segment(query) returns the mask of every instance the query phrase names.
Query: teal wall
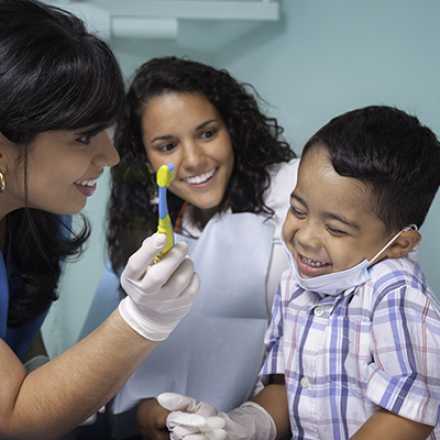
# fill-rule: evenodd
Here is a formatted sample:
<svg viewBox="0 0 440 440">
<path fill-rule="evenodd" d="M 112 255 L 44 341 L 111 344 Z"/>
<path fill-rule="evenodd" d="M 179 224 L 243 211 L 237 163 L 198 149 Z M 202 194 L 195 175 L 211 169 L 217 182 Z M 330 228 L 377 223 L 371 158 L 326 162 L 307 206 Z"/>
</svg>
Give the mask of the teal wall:
<svg viewBox="0 0 440 440">
<path fill-rule="evenodd" d="M 216 49 L 192 51 L 190 44 L 183 48 L 174 43 L 132 41 L 114 42 L 113 47 L 128 78 L 135 67 L 152 56 L 176 54 L 184 55 L 228 69 L 239 79 L 252 83 L 266 100 L 266 110 L 277 117 L 286 130 L 285 135 L 298 153 L 309 136 L 332 117 L 353 108 L 373 104 L 394 105 L 416 115 L 440 136 L 440 89 L 438 81 L 440 74 L 440 2 L 433 0 L 416 2 L 407 0 L 370 1 L 282 0 L 283 18 L 281 22 L 261 25 L 218 47 L 213 40 L 219 36 L 208 31 L 201 36 L 198 28 L 186 32 L 185 41 L 205 39 Z M 107 182 L 104 178 L 100 183 L 98 194 L 90 201 L 86 211 L 93 222 L 94 234 L 87 252 L 81 260 L 68 268 L 62 284 L 61 298 L 45 327 L 45 335 L 52 353 L 59 352 L 75 340 L 82 324 L 100 275 L 104 258 L 104 209 L 108 193 Z M 440 200 L 438 195 L 422 231 L 424 239 L 421 247 L 420 258 L 435 292 L 440 292 Z"/>
<path fill-rule="evenodd" d="M 374 104 L 394 105 L 416 115 L 440 137 L 440 28 L 437 23 L 440 18 L 440 3 L 436 0 L 416 2 L 406 0 L 370 1 L 283 0 L 284 21 L 282 26 L 272 26 L 233 45 L 216 58 L 216 64 L 227 67 L 238 78 L 253 83 L 264 98 L 272 105 L 271 109 L 286 129 L 286 136 L 298 153 L 309 136 L 332 117 L 353 108 Z M 440 294 L 440 197 L 438 194 L 422 231 L 423 240 L 420 252 L 420 259 L 433 289 Z"/>
</svg>

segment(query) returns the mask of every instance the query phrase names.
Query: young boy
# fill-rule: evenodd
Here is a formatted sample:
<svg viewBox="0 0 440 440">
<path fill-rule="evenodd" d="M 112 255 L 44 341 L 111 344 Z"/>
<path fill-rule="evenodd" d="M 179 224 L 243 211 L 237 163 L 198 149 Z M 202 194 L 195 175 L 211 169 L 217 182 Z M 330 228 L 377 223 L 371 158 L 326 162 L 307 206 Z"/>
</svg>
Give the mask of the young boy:
<svg viewBox="0 0 440 440">
<path fill-rule="evenodd" d="M 291 262 L 290 270 L 284 273 L 273 308 L 272 321 L 266 335 L 267 353 L 261 374 L 265 386 L 253 399 L 227 414 L 219 413 L 207 405 L 182 396 L 159 395 L 161 404 L 171 410 L 183 410 L 197 415 L 173 413 L 167 418 L 172 438 L 211 439 L 272 439 L 290 434 L 293 439 L 411 440 L 440 438 L 439 417 L 440 411 L 440 308 L 411 252 L 420 240 L 420 229 L 440 183 L 440 144 L 434 134 L 414 117 L 394 108 L 375 106 L 352 111 L 332 120 L 315 134 L 305 146 L 300 164 L 297 185 L 291 196 L 291 208 L 283 226 L 283 237 Z"/>
</svg>

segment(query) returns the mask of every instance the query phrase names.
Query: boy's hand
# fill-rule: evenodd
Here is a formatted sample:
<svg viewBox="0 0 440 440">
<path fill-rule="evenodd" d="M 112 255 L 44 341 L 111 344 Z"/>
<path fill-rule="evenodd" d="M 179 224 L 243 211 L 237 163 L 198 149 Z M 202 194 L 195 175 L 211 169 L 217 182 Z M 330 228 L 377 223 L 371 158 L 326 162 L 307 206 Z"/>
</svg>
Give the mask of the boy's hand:
<svg viewBox="0 0 440 440">
<path fill-rule="evenodd" d="M 171 412 L 161 406 L 155 398 L 147 398 L 149 399 L 142 400 L 138 406 L 137 413 L 137 421 L 139 432 L 145 439 L 154 440 L 169 440 L 169 432 L 166 425 L 166 421 L 167 417 Z"/>
</svg>

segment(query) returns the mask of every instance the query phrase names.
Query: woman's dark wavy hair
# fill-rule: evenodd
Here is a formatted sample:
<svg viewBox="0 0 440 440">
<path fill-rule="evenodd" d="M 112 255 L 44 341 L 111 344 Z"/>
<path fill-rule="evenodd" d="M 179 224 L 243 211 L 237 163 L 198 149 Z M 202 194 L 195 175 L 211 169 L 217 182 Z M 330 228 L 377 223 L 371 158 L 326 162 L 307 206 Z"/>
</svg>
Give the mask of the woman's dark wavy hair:
<svg viewBox="0 0 440 440">
<path fill-rule="evenodd" d="M 0 132 L 20 150 L 25 169 L 25 198 L 27 202 L 27 169 L 28 147 L 37 134 L 51 130 L 75 130 L 81 128 L 104 128 L 112 124 L 121 110 L 124 98 L 124 85 L 118 65 L 112 53 L 106 44 L 88 32 L 81 20 L 63 10 L 49 6 L 35 0 L 0 0 Z M 8 260 L 12 263 L 8 268 L 12 288 L 8 318 L 8 325 L 12 327 L 21 326 L 44 312 L 57 297 L 57 287 L 61 271 L 61 261 L 68 256 L 78 256 L 90 233 L 90 225 L 83 216 L 83 229 L 77 235 L 54 214 L 26 207 L 6 215 Z"/>
<path fill-rule="evenodd" d="M 274 164 L 286 162 L 295 157 L 294 153 L 282 138 L 283 128 L 279 126 L 277 120 L 266 116 L 260 111 L 257 101 L 258 96 L 251 85 L 238 83 L 226 70 L 219 70 L 201 63 L 174 57 L 164 57 L 150 60 L 142 65 L 137 71 L 128 93 L 124 112 L 118 121 L 115 136 L 115 144 L 121 156 L 121 163 L 112 170 L 112 187 L 109 208 L 109 224 L 107 236 L 110 258 L 114 269 L 119 270 L 124 266 L 129 256 L 138 246 L 141 239 L 155 230 L 157 226 L 157 206 L 151 203 L 155 193 L 155 180 L 146 167 L 147 158 L 142 138 L 141 118 L 144 106 L 151 98 L 168 93 L 191 93 L 206 97 L 219 113 L 229 132 L 235 157 L 234 169 L 223 200 L 215 212 L 223 212 L 230 207 L 233 212 L 245 212 L 262 213 L 268 216 L 273 215 L 273 211 L 265 205 L 263 196 L 270 183 L 269 167 Z M 171 193 L 169 201 L 171 217 L 175 220 L 183 201 Z M 197 222 L 201 215 L 196 208 L 192 207 L 193 220 Z"/>
</svg>

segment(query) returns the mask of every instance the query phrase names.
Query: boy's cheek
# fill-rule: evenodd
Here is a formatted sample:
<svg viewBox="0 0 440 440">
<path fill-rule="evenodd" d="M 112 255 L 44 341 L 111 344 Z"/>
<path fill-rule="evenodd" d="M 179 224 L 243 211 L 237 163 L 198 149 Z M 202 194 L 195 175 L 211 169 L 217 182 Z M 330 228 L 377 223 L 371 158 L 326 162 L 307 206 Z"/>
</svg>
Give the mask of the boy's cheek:
<svg viewBox="0 0 440 440">
<path fill-rule="evenodd" d="M 283 223 L 281 232 L 282 240 L 286 243 L 288 242 L 287 237 L 287 229 L 288 217 L 288 213 L 287 216 L 285 218 Z"/>
<path fill-rule="evenodd" d="M 293 223 L 291 218 L 292 214 L 288 211 L 284 220 L 282 227 L 282 239 L 287 243 L 291 241 L 292 239 L 293 227 Z"/>
</svg>

